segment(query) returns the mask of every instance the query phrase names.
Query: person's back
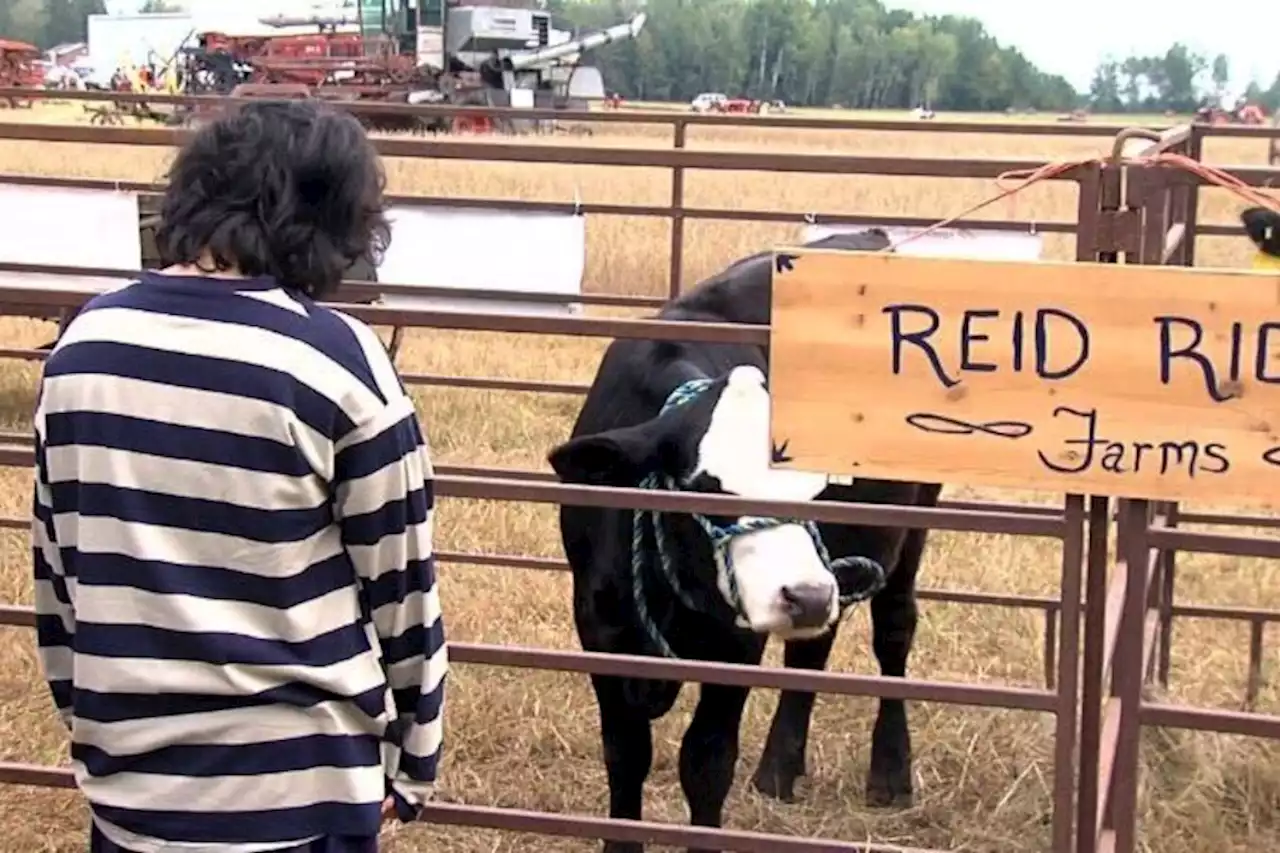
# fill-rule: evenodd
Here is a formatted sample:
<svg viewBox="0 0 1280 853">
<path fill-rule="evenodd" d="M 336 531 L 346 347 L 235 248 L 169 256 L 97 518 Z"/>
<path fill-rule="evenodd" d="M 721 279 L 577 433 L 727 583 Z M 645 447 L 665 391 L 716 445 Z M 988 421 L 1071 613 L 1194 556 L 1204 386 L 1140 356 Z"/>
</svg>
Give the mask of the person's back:
<svg viewBox="0 0 1280 853">
<path fill-rule="evenodd" d="M 92 850 L 201 853 L 279 850 L 374 851 L 378 827 L 393 803 L 401 819 L 413 819 L 435 780 L 447 659 L 431 554 L 431 469 L 416 414 L 381 342 L 365 324 L 315 303 L 359 252 L 376 250 L 385 235 L 372 153 L 354 120 L 306 105 L 254 105 L 202 133 L 176 162 L 158 242 L 171 267 L 92 300 L 70 325 L 47 361 L 35 418 L 37 469 L 33 529 L 40 652 L 56 703 L 71 731 L 73 764 L 94 816 Z M 307 196 L 308 168 L 319 182 Z M 223 245 L 237 224 L 243 238 Z"/>
</svg>

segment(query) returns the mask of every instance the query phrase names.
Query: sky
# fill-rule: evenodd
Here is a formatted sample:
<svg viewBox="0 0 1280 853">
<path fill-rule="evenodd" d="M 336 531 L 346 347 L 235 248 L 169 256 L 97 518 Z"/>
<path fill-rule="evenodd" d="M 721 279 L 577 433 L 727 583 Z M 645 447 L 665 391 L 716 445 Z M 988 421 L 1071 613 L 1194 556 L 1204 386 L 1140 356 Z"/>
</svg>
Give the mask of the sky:
<svg viewBox="0 0 1280 853">
<path fill-rule="evenodd" d="M 1280 1 L 1264 0 L 1072 0 L 1068 3 L 1036 3 L 1031 0 L 885 0 L 887 6 L 932 15 L 953 14 L 977 18 L 1002 44 L 1016 47 L 1032 62 L 1047 72 L 1061 74 L 1080 90 L 1087 90 L 1095 67 L 1109 54 L 1121 58 L 1133 54 L 1162 54 L 1178 40 L 1209 57 L 1224 52 L 1230 60 L 1233 91 L 1242 91 L 1252 77 L 1268 87 L 1280 71 Z"/>
</svg>

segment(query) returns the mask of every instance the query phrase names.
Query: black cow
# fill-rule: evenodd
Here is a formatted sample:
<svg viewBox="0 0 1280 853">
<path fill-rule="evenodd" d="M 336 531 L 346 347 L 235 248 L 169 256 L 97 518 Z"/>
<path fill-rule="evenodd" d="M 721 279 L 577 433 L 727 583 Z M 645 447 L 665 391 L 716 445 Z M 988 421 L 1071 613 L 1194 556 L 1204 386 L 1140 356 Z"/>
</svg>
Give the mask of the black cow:
<svg viewBox="0 0 1280 853">
<path fill-rule="evenodd" d="M 868 557 L 887 570 L 887 582 L 871 600 L 874 651 L 882 674 L 903 677 L 917 621 L 915 584 L 926 534 L 899 529 L 779 523 L 662 513 L 656 530 L 649 519 L 625 510 L 566 506 L 560 512 L 561 536 L 574 579 L 574 613 L 579 640 L 586 650 L 758 664 L 769 634 L 785 641 L 785 666 L 814 670 L 825 668 L 835 637 L 840 598 L 847 604 L 868 582 L 868 561 L 842 558 Z M 550 463 L 563 482 L 621 486 L 653 485 L 771 499 L 813 499 L 933 506 L 937 501 L 940 485 L 864 480 L 837 486 L 825 477 L 769 468 L 786 450 L 768 444 L 767 352 L 757 346 L 620 340 L 608 347 L 570 438 L 548 455 Z M 669 712 L 682 686 L 679 682 L 591 676 L 599 708 L 612 818 L 641 819 L 642 787 L 652 766 L 651 721 Z M 679 770 L 693 825 L 718 826 L 733 779 L 747 688 L 705 685 L 681 747 Z M 663 307 L 660 319 L 764 324 L 770 322 L 771 253 L 740 260 Z M 805 755 L 814 695 L 783 692 L 753 782 L 762 793 L 785 800 L 793 800 L 795 780 L 806 772 Z M 908 805 L 913 794 L 910 739 L 904 702 L 884 698 L 874 728 L 866 797 L 872 805 Z M 826 238 L 813 247 L 878 251 L 889 246 L 885 232 L 874 230 Z M 606 853 L 637 853 L 642 845 L 605 842 Z M 654 556 L 660 544 L 667 560 Z"/>
<path fill-rule="evenodd" d="M 1241 220 L 1247 234 L 1261 252 L 1275 258 L 1280 258 L 1280 214 L 1265 207 L 1253 207 L 1241 212 Z"/>
</svg>

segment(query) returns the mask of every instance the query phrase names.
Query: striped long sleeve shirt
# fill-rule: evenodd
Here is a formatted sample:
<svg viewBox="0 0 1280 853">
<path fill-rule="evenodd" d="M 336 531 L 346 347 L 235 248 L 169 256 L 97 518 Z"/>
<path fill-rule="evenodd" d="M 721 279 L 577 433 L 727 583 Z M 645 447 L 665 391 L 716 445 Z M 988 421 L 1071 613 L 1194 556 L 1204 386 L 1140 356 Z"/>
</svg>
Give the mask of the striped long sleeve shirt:
<svg viewBox="0 0 1280 853">
<path fill-rule="evenodd" d="M 46 362 L 35 417 L 36 475 L 32 526 L 38 649 L 55 703 L 70 731 L 73 770 L 101 831 L 117 844 L 133 850 L 238 853 L 281 849 L 328 835 L 375 836 L 383 799 L 392 795 L 403 818 L 431 794 L 440 753 L 447 655 L 432 557 L 432 469 L 413 406 L 375 332 L 349 316 L 281 290 L 272 279 L 192 278 L 146 273 L 138 282 L 94 298 L 69 326 Z"/>
</svg>

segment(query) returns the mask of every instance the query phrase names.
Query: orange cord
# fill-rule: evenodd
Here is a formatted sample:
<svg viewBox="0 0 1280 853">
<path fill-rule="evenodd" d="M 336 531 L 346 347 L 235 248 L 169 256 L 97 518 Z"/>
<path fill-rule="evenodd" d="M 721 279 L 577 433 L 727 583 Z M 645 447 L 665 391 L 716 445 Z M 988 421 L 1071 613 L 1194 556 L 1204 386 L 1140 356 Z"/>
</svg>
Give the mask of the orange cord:
<svg viewBox="0 0 1280 853">
<path fill-rule="evenodd" d="M 1033 185 L 1082 167 L 1102 164 L 1104 160 L 1097 158 L 1049 163 L 1032 170 L 1014 170 L 999 175 L 995 180 L 999 193 L 934 224 L 886 248 L 885 251 L 893 251 L 905 244 L 938 230 L 1002 200 L 1014 196 Z M 1181 154 L 1162 152 L 1157 154 L 1123 159 L 1123 165 L 1139 166 L 1158 165 L 1173 167 L 1199 176 L 1211 185 L 1230 190 L 1250 204 L 1267 208 L 1280 214 L 1280 200 L 1220 169 Z"/>
</svg>

